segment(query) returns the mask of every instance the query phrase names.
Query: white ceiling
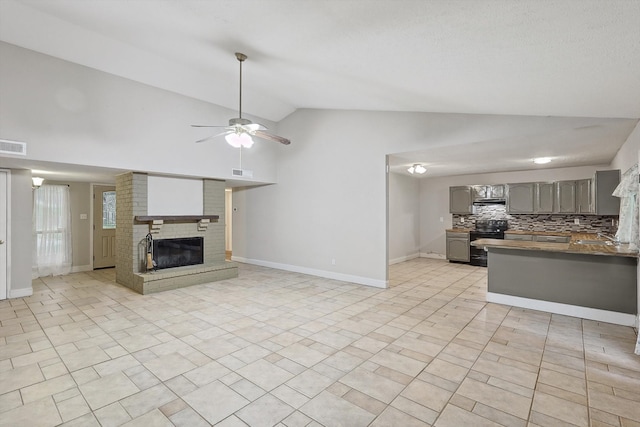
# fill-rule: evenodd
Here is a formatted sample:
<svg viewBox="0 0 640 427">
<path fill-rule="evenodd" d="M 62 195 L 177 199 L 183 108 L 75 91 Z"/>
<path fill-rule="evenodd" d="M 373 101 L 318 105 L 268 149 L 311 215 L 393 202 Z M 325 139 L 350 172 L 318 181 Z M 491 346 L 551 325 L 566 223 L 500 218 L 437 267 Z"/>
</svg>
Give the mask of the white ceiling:
<svg viewBox="0 0 640 427">
<path fill-rule="evenodd" d="M 0 0 L 0 40 L 137 81 L 231 108 L 237 109 L 238 66 L 233 53 L 239 50 L 249 56 L 244 68 L 243 111 L 277 122 L 299 108 L 348 109 L 486 114 L 639 119 L 640 111 L 640 0 L 628 0 L 304 0 Z M 636 122 L 616 120 L 573 132 L 569 129 L 552 135 L 524 136 L 510 154 L 519 159 L 530 156 L 533 145 L 552 139 L 550 149 L 568 165 L 608 163 L 626 138 Z M 394 163 L 418 161 L 424 152 L 394 156 Z M 572 160 L 577 145 L 581 154 Z"/>
</svg>

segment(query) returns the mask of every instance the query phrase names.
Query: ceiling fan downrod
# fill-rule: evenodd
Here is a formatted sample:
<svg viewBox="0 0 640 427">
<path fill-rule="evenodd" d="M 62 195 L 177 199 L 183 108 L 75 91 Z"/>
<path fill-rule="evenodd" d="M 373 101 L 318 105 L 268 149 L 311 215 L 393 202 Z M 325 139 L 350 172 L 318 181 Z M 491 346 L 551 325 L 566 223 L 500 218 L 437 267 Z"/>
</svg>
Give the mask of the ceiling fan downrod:
<svg viewBox="0 0 640 427">
<path fill-rule="evenodd" d="M 247 59 L 247 56 L 244 54 L 236 51 L 235 55 L 239 62 L 240 66 L 240 72 L 239 93 L 239 118 L 242 119 L 242 66 L 243 62 Z"/>
</svg>

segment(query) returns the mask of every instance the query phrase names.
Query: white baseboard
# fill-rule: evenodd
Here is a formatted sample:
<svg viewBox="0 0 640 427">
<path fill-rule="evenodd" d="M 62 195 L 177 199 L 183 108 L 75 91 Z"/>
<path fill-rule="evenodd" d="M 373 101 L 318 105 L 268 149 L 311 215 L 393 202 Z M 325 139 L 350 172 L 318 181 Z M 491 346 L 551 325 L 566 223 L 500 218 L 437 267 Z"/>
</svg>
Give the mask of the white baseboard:
<svg viewBox="0 0 640 427">
<path fill-rule="evenodd" d="M 446 260 L 446 255 L 442 254 L 434 253 L 420 253 L 420 257 L 427 258 L 438 259 L 442 260 Z"/>
<path fill-rule="evenodd" d="M 575 317 L 627 326 L 634 326 L 636 322 L 636 315 L 578 306 L 532 299 L 488 292 L 486 298 L 488 302 L 508 305 L 547 312 Z"/>
<path fill-rule="evenodd" d="M 378 288 L 388 288 L 388 281 L 384 280 L 379 280 L 365 277 L 350 275 L 339 273 L 291 265 L 271 262 L 267 261 L 243 258 L 245 257 L 232 256 L 232 261 L 272 268 L 326 278 L 370 286 Z"/>
<path fill-rule="evenodd" d="M 9 292 L 9 298 L 13 299 L 14 298 L 21 298 L 30 296 L 33 294 L 33 290 L 30 286 L 29 288 L 13 289 L 12 288 Z"/>
<path fill-rule="evenodd" d="M 411 260 L 420 257 L 420 253 L 415 253 L 406 256 L 400 257 L 390 260 L 389 261 L 389 265 L 391 265 Z"/>
<path fill-rule="evenodd" d="M 73 266 L 71 270 L 71 273 L 83 272 L 87 271 L 91 271 L 93 270 L 92 265 L 83 265 L 81 266 Z"/>
</svg>

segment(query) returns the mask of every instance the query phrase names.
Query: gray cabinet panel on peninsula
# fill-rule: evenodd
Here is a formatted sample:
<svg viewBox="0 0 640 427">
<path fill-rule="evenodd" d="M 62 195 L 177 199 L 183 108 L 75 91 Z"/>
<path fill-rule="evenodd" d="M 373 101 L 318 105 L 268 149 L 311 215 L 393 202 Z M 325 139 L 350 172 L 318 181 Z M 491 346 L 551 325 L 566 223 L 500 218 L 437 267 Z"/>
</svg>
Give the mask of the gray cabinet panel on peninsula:
<svg viewBox="0 0 640 427">
<path fill-rule="evenodd" d="M 500 248 L 489 248 L 488 293 L 511 296 L 625 314 L 632 315 L 637 314 L 637 294 L 636 277 L 637 259 L 629 257 L 586 255 L 568 253 L 519 250 Z"/>
</svg>

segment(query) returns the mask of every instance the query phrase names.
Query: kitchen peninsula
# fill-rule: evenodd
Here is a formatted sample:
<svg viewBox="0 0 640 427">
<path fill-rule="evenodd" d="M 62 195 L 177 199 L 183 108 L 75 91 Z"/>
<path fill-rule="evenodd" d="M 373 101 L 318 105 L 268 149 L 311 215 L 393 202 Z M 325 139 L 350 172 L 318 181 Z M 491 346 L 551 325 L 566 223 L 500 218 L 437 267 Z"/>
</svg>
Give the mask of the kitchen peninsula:
<svg viewBox="0 0 640 427">
<path fill-rule="evenodd" d="M 637 281 L 637 252 L 626 245 L 616 245 L 604 240 L 600 240 L 593 234 L 581 234 L 573 233 L 568 243 L 489 239 L 478 239 L 470 244 L 488 250 L 488 284 L 487 301 L 497 303 L 630 326 L 635 325 L 638 298 Z"/>
</svg>

